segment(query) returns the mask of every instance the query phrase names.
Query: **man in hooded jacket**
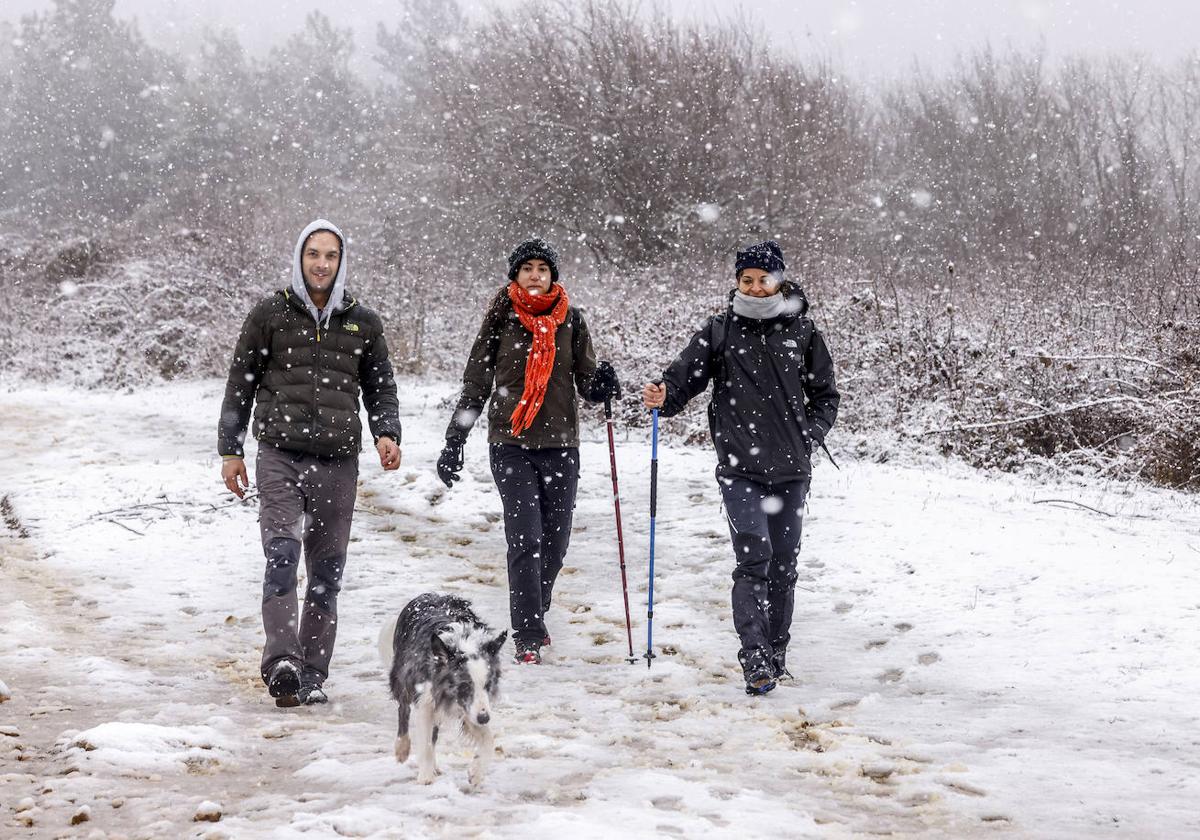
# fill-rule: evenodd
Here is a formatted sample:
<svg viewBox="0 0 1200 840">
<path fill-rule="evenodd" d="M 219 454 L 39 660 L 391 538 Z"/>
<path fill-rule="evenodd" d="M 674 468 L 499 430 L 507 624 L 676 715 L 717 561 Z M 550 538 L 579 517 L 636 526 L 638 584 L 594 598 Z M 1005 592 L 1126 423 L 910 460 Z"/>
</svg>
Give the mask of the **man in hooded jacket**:
<svg viewBox="0 0 1200 840">
<path fill-rule="evenodd" d="M 250 486 L 242 447 L 249 422 L 258 441 L 257 468 L 261 539 L 266 558 L 262 611 L 266 639 L 261 664 L 262 679 L 279 706 L 327 702 L 324 686 L 336 636 L 337 605 L 355 501 L 362 432 L 359 410 L 360 391 L 381 465 L 386 471 L 399 468 L 401 435 L 396 387 L 380 317 L 348 293 L 345 237 L 333 223 L 317 219 L 301 232 L 294 250 L 291 285 L 258 302 L 245 321 L 234 352 L 217 430 L 224 485 L 240 498 Z M 297 570 L 302 548 L 309 580 L 302 612 L 297 616 Z"/>
<path fill-rule="evenodd" d="M 709 414 L 710 428 L 718 459 L 716 473 L 729 523 L 735 558 L 732 599 L 734 625 L 742 645 L 738 655 L 749 694 L 765 694 L 790 675 L 786 666 L 804 508 L 811 478 L 811 456 L 834 424 L 840 399 L 835 383 L 832 358 L 822 336 L 807 314 L 808 302 L 800 286 L 785 280 L 783 252 L 775 241 L 767 241 L 738 252 L 735 266 L 736 288 L 730 292 L 728 309 L 709 318 L 663 374 L 662 381 L 644 385 L 643 404 L 670 418 L 713 383 Z"/>
</svg>

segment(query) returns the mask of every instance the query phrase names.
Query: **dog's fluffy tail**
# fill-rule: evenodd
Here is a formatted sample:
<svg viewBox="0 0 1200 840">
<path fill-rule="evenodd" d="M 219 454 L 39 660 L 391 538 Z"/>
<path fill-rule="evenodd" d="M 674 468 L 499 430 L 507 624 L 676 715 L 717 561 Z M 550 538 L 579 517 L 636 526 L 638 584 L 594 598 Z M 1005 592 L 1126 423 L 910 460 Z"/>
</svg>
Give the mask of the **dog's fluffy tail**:
<svg viewBox="0 0 1200 840">
<path fill-rule="evenodd" d="M 385 671 L 389 671 L 393 663 L 394 653 L 393 649 L 395 628 L 398 621 L 398 617 L 394 617 L 385 623 L 380 632 L 378 640 L 378 650 L 381 663 Z"/>
</svg>

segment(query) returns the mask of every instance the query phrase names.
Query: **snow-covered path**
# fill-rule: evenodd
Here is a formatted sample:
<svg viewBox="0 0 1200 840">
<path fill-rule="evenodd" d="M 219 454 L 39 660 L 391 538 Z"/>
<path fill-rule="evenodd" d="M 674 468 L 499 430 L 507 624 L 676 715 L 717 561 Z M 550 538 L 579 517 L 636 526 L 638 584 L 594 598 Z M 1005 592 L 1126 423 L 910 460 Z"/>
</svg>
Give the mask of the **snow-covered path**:
<svg viewBox="0 0 1200 840">
<path fill-rule="evenodd" d="M 404 466 L 388 475 L 365 457 L 328 707 L 280 710 L 269 701 L 257 675 L 261 560 L 253 505 L 231 504 L 219 484 L 214 429 L 222 384 L 210 381 L 122 393 L 83 393 L 23 386 L 0 401 L 3 524 L 0 528 L 0 678 L 13 693 L 0 707 L 0 834 L 37 837 L 843 837 L 880 834 L 905 837 L 1191 837 L 1200 834 L 1200 669 L 1200 512 L 1193 497 L 1119 487 L 1053 486 L 936 463 L 821 465 L 810 502 L 791 658 L 799 682 L 753 700 L 742 694 L 728 603 L 730 554 L 708 450 L 667 447 L 661 454 L 654 667 L 627 664 L 605 443 L 585 443 L 576 532 L 550 617 L 555 643 L 542 668 L 506 668 L 496 723 L 499 755 L 481 792 L 466 790 L 467 751 L 452 740 L 442 747 L 444 776 L 425 788 L 390 755 L 396 716 L 374 648 L 378 630 L 413 594 L 436 588 L 464 593 L 496 627 L 506 624 L 504 540 L 481 432 L 469 443 L 466 480 L 447 494 L 433 473 L 450 385 L 404 385 Z M 642 442 L 618 444 L 636 646 L 644 646 L 648 451 Z M 220 822 L 192 821 L 205 800 L 221 805 Z"/>
</svg>

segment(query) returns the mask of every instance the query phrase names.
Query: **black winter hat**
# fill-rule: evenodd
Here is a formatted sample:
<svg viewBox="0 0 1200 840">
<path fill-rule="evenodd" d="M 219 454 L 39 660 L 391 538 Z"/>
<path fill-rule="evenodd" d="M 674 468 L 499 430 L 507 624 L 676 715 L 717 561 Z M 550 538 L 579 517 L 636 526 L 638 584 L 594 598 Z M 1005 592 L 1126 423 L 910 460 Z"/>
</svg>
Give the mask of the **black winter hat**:
<svg viewBox="0 0 1200 840">
<path fill-rule="evenodd" d="M 739 275 L 744 269 L 751 268 L 761 269 L 769 273 L 775 274 L 784 272 L 786 268 L 781 247 L 773 240 L 767 240 L 737 252 L 735 267 L 735 276 Z"/>
<path fill-rule="evenodd" d="M 544 261 L 549 265 L 552 282 L 558 282 L 558 256 L 553 247 L 539 237 L 522 242 L 508 257 L 508 275 L 509 281 L 515 279 L 522 264 L 530 260 L 539 259 Z"/>
</svg>

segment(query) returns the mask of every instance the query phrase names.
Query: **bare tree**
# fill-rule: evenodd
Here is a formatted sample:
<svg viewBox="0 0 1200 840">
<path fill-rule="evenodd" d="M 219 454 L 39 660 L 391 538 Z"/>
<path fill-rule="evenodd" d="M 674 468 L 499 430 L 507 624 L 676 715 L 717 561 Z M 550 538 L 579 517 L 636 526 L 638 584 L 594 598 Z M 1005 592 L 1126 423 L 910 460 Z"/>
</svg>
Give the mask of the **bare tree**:
<svg viewBox="0 0 1200 840">
<path fill-rule="evenodd" d="M 1158 75 L 1152 108 L 1153 133 L 1164 168 L 1164 175 L 1174 216 L 1170 221 L 1171 263 L 1173 270 L 1194 276 L 1200 229 L 1200 123 L 1200 56 L 1193 55 L 1170 70 Z"/>
<path fill-rule="evenodd" d="M 23 18 L 18 38 L 7 110 L 11 113 L 2 142 L 9 168 L 7 201 L 20 201 L 26 212 L 43 222 L 93 214 L 107 217 L 127 215 L 164 177 L 160 154 L 180 77 L 179 66 L 145 44 L 134 24 L 113 18 L 114 0 L 55 0 L 52 12 Z"/>
</svg>

